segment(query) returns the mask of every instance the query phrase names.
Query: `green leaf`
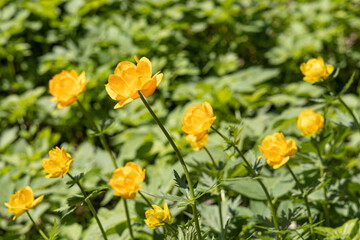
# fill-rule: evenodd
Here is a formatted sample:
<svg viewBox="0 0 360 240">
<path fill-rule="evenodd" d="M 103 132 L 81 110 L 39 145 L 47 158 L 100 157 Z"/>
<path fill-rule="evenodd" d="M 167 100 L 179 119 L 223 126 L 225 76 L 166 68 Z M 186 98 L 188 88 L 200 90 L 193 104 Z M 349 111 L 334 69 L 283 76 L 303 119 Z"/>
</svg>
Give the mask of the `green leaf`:
<svg viewBox="0 0 360 240">
<path fill-rule="evenodd" d="M 354 78 L 356 74 L 356 72 L 354 71 L 350 78 L 339 94 L 340 95 L 344 94 L 350 87 L 354 81 Z"/>
<path fill-rule="evenodd" d="M 49 240 L 56 240 L 58 236 L 57 229 L 57 222 L 55 218 L 54 221 L 53 228 L 50 234 Z"/>
<path fill-rule="evenodd" d="M 355 239 L 354 236 L 359 236 L 359 230 L 360 232 L 359 225 L 359 220 L 357 217 L 356 219 L 352 219 L 348 221 L 341 226 L 337 228 L 323 227 L 317 227 L 315 228 L 315 232 L 320 235 L 327 237 L 326 239 L 350 239 L 348 240 Z"/>
</svg>

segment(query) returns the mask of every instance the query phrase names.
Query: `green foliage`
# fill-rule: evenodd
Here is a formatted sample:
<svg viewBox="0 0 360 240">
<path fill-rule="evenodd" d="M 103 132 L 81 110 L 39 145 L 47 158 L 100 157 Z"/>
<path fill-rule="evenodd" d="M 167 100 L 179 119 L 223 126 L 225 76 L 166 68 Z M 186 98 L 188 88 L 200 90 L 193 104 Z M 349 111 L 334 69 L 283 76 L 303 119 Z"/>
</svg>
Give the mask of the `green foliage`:
<svg viewBox="0 0 360 240">
<path fill-rule="evenodd" d="M 162 205 L 166 201 L 169 205 L 175 231 L 167 230 L 166 239 L 197 239 L 190 203 L 196 201 L 201 216 L 200 221 L 206 239 L 274 239 L 276 234 L 265 194 L 256 179 L 250 177 L 242 159 L 229 144 L 235 144 L 242 150 L 256 172 L 267 187 L 275 205 L 284 239 L 310 239 L 306 208 L 300 191 L 284 167 L 274 170 L 267 166 L 265 159 L 257 159 L 260 154 L 258 146 L 266 135 L 280 131 L 297 142 L 298 152 L 289 162 L 309 198 L 317 239 L 359 239 L 359 207 L 360 187 L 359 163 L 360 135 L 354 119 L 339 100 L 339 95 L 354 112 L 355 118 L 359 119 L 360 93 L 358 66 L 360 59 L 360 18 L 358 1 L 281 1 L 187 0 L 130 1 L 102 0 L 92 1 L 0 0 L 0 187 L 0 239 L 38 239 L 39 235 L 24 215 L 13 222 L 4 204 L 19 187 L 32 186 L 35 196 L 45 195 L 44 201 L 31 211 L 35 219 L 52 239 L 78 240 L 101 239 L 100 232 L 86 205 L 75 182 L 68 179 L 45 179 L 40 159 L 48 157 L 48 151 L 55 146 L 64 146 L 74 159 L 70 173 L 83 173 L 74 177 L 77 181 L 81 180 L 104 226 L 109 239 L 130 239 L 121 199 L 114 196 L 108 183 L 114 169 L 110 158 L 76 102 L 60 110 L 50 100 L 48 81 L 63 69 L 86 72 L 87 90 L 78 97 L 104 134 L 120 166 L 133 160 L 146 169 L 146 177 L 142 191 L 153 204 Z M 140 101 L 136 100 L 122 109 L 114 110 L 115 101 L 110 100 L 103 86 L 119 61 L 133 61 L 135 55 L 148 57 L 153 64 L 153 70 L 164 72 L 164 79 L 148 101 L 170 133 L 183 155 L 195 184 L 196 198 L 191 200 L 181 166 L 166 139 Z M 181 128 L 181 120 L 186 108 L 194 102 L 199 104 L 207 100 L 213 107 L 216 120 L 213 126 L 227 137 L 229 141 L 224 141 L 210 129 L 207 148 L 214 158 L 216 168 L 204 150 L 195 152 L 190 147 Z M 335 66 L 336 72 L 326 80 L 313 84 L 303 82 L 299 66 L 302 62 L 321 55 L 326 62 Z M 144 225 L 145 211 L 150 209 L 139 195 L 129 203 L 134 230 L 138 239 L 164 239 L 163 230 L 148 230 Z M 326 127 L 311 140 L 301 136 L 295 125 L 296 117 L 307 107 L 324 114 Z M 322 161 L 313 142 L 318 143 Z"/>
</svg>

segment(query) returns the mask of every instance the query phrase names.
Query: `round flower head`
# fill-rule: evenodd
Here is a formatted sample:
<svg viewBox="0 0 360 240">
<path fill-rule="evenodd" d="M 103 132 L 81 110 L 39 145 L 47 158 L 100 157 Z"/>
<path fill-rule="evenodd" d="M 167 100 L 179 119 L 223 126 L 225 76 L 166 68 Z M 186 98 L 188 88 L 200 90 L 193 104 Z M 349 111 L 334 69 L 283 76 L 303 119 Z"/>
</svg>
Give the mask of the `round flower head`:
<svg viewBox="0 0 360 240">
<path fill-rule="evenodd" d="M 131 199 L 135 198 L 136 194 L 143 185 L 138 185 L 143 182 L 145 178 L 145 171 L 137 164 L 133 162 L 129 162 L 123 167 L 118 168 L 114 171 L 113 176 L 110 181 L 111 186 L 115 191 L 114 195 L 119 196 L 126 199 Z"/>
<path fill-rule="evenodd" d="M 44 158 L 42 161 L 42 165 L 44 168 L 43 172 L 49 174 L 45 177 L 47 178 L 55 178 L 60 176 L 60 174 L 63 178 L 64 176 L 68 171 L 74 160 L 69 153 L 66 152 L 62 146 L 61 150 L 58 146 L 49 151 L 49 157 L 51 158 Z"/>
<path fill-rule="evenodd" d="M 322 79 L 326 79 L 334 70 L 334 66 L 327 64 L 326 65 L 322 57 L 317 57 L 319 58 L 313 58 L 304 63 L 301 64 L 300 69 L 304 76 L 303 80 L 312 83 L 319 81 Z"/>
<path fill-rule="evenodd" d="M 60 73 L 55 75 L 49 82 L 49 88 L 50 93 L 55 97 L 50 100 L 53 102 L 58 102 L 57 108 L 61 109 L 69 105 L 73 102 L 77 100 L 77 95 L 83 93 L 86 89 L 87 82 L 85 76 L 85 72 L 81 72 L 80 76 L 73 70 L 69 72 L 64 70 Z"/>
<path fill-rule="evenodd" d="M 5 203 L 5 205 L 8 209 L 8 211 L 17 215 L 13 217 L 13 221 L 14 220 L 21 215 L 26 211 L 30 209 L 32 209 L 43 200 L 44 195 L 41 196 L 35 199 L 33 193 L 33 192 L 30 186 L 26 186 L 28 187 L 22 188 L 14 194 L 10 196 L 10 198 L 9 203 Z"/>
<path fill-rule="evenodd" d="M 266 136 L 262 142 L 262 146 L 259 146 L 260 152 L 264 154 L 267 162 L 269 166 L 272 166 L 275 170 L 283 165 L 289 160 L 290 156 L 294 155 L 297 151 L 297 147 L 295 141 L 291 139 L 286 140 L 284 136 L 280 131 L 279 133 L 275 133 L 271 135 Z"/>
<path fill-rule="evenodd" d="M 153 229 L 155 229 L 160 226 L 164 225 L 166 223 L 170 223 L 171 219 L 171 217 L 169 209 L 167 203 L 164 204 L 164 209 L 156 205 L 152 205 L 153 209 L 151 209 L 145 212 L 146 219 L 145 222 L 148 226 L 148 228 Z"/>
<path fill-rule="evenodd" d="M 143 57 L 139 60 L 135 57 L 137 65 L 131 62 L 125 61 L 119 63 L 116 68 L 114 74 L 111 74 L 108 79 L 108 84 L 105 85 L 106 90 L 110 97 L 115 100 L 119 101 L 114 108 L 116 109 L 124 106 L 128 104 L 137 98 L 140 97 L 138 91 L 141 91 L 143 95 L 147 98 L 153 94 L 155 90 L 162 80 L 163 74 L 156 73 L 153 77 L 152 74 L 152 65 L 149 59 Z"/>
<path fill-rule="evenodd" d="M 206 145 L 208 136 L 207 137 L 208 130 L 216 119 L 216 116 L 214 116 L 212 106 L 207 102 L 203 102 L 202 105 L 199 105 L 188 107 L 184 116 L 182 120 L 183 125 L 182 130 L 189 135 L 185 138 L 191 143 L 191 145 L 196 151 L 202 148 Z"/>
<path fill-rule="evenodd" d="M 322 114 L 318 113 L 316 113 L 310 109 L 304 109 L 300 114 L 298 118 L 296 123 L 297 127 L 302 133 L 302 135 L 306 137 L 310 137 L 312 136 L 319 131 L 324 127 L 324 118 Z"/>
</svg>

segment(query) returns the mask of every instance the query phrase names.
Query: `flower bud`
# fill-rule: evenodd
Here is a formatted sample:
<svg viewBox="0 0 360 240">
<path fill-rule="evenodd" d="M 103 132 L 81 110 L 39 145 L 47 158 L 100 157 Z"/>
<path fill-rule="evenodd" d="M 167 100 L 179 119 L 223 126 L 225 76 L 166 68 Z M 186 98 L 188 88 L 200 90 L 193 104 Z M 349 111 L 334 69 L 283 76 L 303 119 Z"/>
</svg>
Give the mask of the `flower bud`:
<svg viewBox="0 0 360 240">
<path fill-rule="evenodd" d="M 317 57 L 319 58 L 313 58 L 304 63 L 301 64 L 300 69 L 304 76 L 303 80 L 312 83 L 319 81 L 322 79 L 326 79 L 334 70 L 334 66 L 327 64 L 325 66 L 325 63 L 322 57 Z"/>
<path fill-rule="evenodd" d="M 13 220 L 20 216 L 26 211 L 30 209 L 32 209 L 43 200 L 44 195 L 41 196 L 35 199 L 33 193 L 33 191 L 30 186 L 26 186 L 28 187 L 22 188 L 14 194 L 10 196 L 10 198 L 9 203 L 5 203 L 5 206 L 8 207 L 8 211 L 17 215 L 13 217 Z"/>
<path fill-rule="evenodd" d="M 73 102 L 77 100 L 77 95 L 83 93 L 86 89 L 87 82 L 85 76 L 85 72 L 81 72 L 80 76 L 73 70 L 70 72 L 64 70 L 60 73 L 55 75 L 49 82 L 49 88 L 50 93 L 55 97 L 50 100 L 53 102 L 58 102 L 57 108 L 61 109 L 69 105 Z"/>
<path fill-rule="evenodd" d="M 164 204 L 164 209 L 156 205 L 152 205 L 153 209 L 149 210 L 145 212 L 146 219 L 145 222 L 148 226 L 148 228 L 152 229 L 156 229 L 156 228 L 165 224 L 166 223 L 170 223 L 171 219 L 171 217 L 169 209 L 167 203 Z"/>
<path fill-rule="evenodd" d="M 202 148 L 206 145 L 208 137 L 207 136 L 208 130 L 216 119 L 213 113 L 213 110 L 211 106 L 208 102 L 203 102 L 201 106 L 199 105 L 188 107 L 184 116 L 182 120 L 183 125 L 182 130 L 189 135 L 187 135 L 186 140 L 190 142 L 191 146 L 196 150 L 198 150 Z"/>
<path fill-rule="evenodd" d="M 283 134 L 284 133 L 279 132 L 271 135 L 266 136 L 262 142 L 262 146 L 259 146 L 260 152 L 264 154 L 267 162 L 269 166 L 272 166 L 275 170 L 283 165 L 289 160 L 290 156 L 294 155 L 297 151 L 297 147 L 295 141 L 291 139 L 286 140 Z"/>
<path fill-rule="evenodd" d="M 141 91 L 143 95 L 147 98 L 153 94 L 155 90 L 162 80 L 163 74 L 156 73 L 156 74 L 152 76 L 152 65 L 149 59 L 143 56 L 139 61 L 135 56 L 135 58 L 137 65 L 131 62 L 125 61 L 119 63 L 116 68 L 114 74 L 111 74 L 108 79 L 108 84 L 104 85 L 109 96 L 113 99 L 119 101 L 115 106 L 114 109 L 120 108 L 128 104 L 140 96 L 138 91 Z"/>
<path fill-rule="evenodd" d="M 110 180 L 110 185 L 115 191 L 114 195 L 119 196 L 126 199 L 131 199 L 135 198 L 136 194 L 143 185 L 138 185 L 143 182 L 145 178 L 145 171 L 137 164 L 133 162 L 129 162 L 123 167 L 118 168 L 114 171 L 113 176 Z"/>
<path fill-rule="evenodd" d="M 304 109 L 300 114 L 297 120 L 296 124 L 297 128 L 301 131 L 303 136 L 307 137 L 311 137 L 312 136 L 319 131 L 324 127 L 324 119 L 322 114 L 318 113 L 316 113 L 310 109 Z"/>
<path fill-rule="evenodd" d="M 60 176 L 60 174 L 63 178 L 64 176 L 68 171 L 74 160 L 69 153 L 66 152 L 62 146 L 61 150 L 58 146 L 49 151 L 49 157 L 51 158 L 44 158 L 41 163 L 45 170 L 42 172 L 47 173 L 46 178 L 55 178 Z"/>
</svg>

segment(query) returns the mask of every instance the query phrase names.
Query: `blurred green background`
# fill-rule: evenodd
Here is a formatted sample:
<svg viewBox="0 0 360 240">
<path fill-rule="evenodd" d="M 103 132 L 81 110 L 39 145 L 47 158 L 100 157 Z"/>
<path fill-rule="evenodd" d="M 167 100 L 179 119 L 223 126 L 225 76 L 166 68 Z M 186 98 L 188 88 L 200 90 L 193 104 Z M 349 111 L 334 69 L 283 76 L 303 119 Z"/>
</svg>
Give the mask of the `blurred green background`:
<svg viewBox="0 0 360 240">
<path fill-rule="evenodd" d="M 36 233 L 25 217 L 10 222 L 11 216 L 3 204 L 16 189 L 30 184 L 37 195 L 46 194 L 45 201 L 34 210 L 34 215 L 47 228 L 51 228 L 56 209 L 66 206 L 66 197 L 78 192 L 76 188 L 66 189 L 65 180 L 43 178 L 41 160 L 53 146 L 65 146 L 75 159 L 71 172 L 75 174 L 86 171 L 84 187 L 106 186 L 113 169 L 109 158 L 76 103 L 59 111 L 48 92 L 48 81 L 62 70 L 86 71 L 87 89 L 79 98 L 99 125 L 103 125 L 119 163 L 135 161 L 146 168 L 147 176 L 144 191 L 154 194 L 171 191 L 174 184 L 171 168 L 182 172 L 170 147 L 139 99 L 118 110 L 112 110 L 116 103 L 107 95 L 104 86 L 119 61 L 127 60 L 134 62 L 133 56 L 150 58 L 155 72 L 164 72 L 164 78 L 154 95 L 148 99 L 169 130 L 189 162 L 196 158 L 200 163 L 209 161 L 203 152 L 193 152 L 183 137 L 181 120 L 186 108 L 192 103 L 211 102 L 217 119 L 215 125 L 223 129 L 230 123 L 239 124 L 241 120 L 244 127 L 241 144 L 244 150 L 256 149 L 264 135 L 285 129 L 288 135 L 300 136 L 293 122 L 304 106 L 312 106 L 316 109 L 323 109 L 324 103 L 310 100 L 321 97 L 324 91 L 321 87 L 304 82 L 298 66 L 312 57 L 320 56 L 340 70 L 334 84 L 339 91 L 360 64 L 360 2 L 356 0 L 289 1 L 285 0 L 206 0 L 200 1 L 162 0 L 126 1 L 102 0 L 43 0 L 37 1 L 17 0 L 7 1 L 1 0 L 0 5 L 0 130 L 0 175 L 0 239 L 35 239 Z M 106 227 L 115 239 L 125 233 L 125 215 L 110 190 L 94 200 Z M 339 141 L 346 141 L 346 146 L 339 146 L 345 160 L 337 170 L 349 177 L 354 176 L 358 179 L 349 181 L 360 187 L 356 157 L 359 151 L 360 135 L 339 124 L 336 131 L 346 133 Z M 62 227 L 61 239 L 91 239 L 98 230 L 96 225 L 88 219 L 90 215 L 86 208 L 78 207 L 75 213 Z M 138 220 L 135 224 L 143 239 L 162 239 L 143 225 L 145 204 L 140 199 L 131 203 L 132 215 Z M 227 158 L 220 138 L 210 135 L 208 145 L 217 159 Z M 344 98 L 351 108 L 360 109 L 359 88 L 354 83 Z M 236 167 L 240 160 L 231 163 L 226 173 L 229 178 L 245 174 L 244 168 Z M 338 226 L 351 216 L 339 210 L 334 213 L 333 225 Z M 185 218 L 180 208 L 173 207 L 172 212 L 179 222 Z M 341 115 L 329 110 L 335 124 L 341 122 Z M 348 199 L 339 199 L 356 203 L 359 189 Z M 201 172 L 194 171 L 194 176 L 201 177 Z M 202 209 L 205 216 L 210 210 Z M 153 198 L 157 204 L 161 201 Z M 240 204 L 233 203 L 235 208 Z"/>
</svg>

